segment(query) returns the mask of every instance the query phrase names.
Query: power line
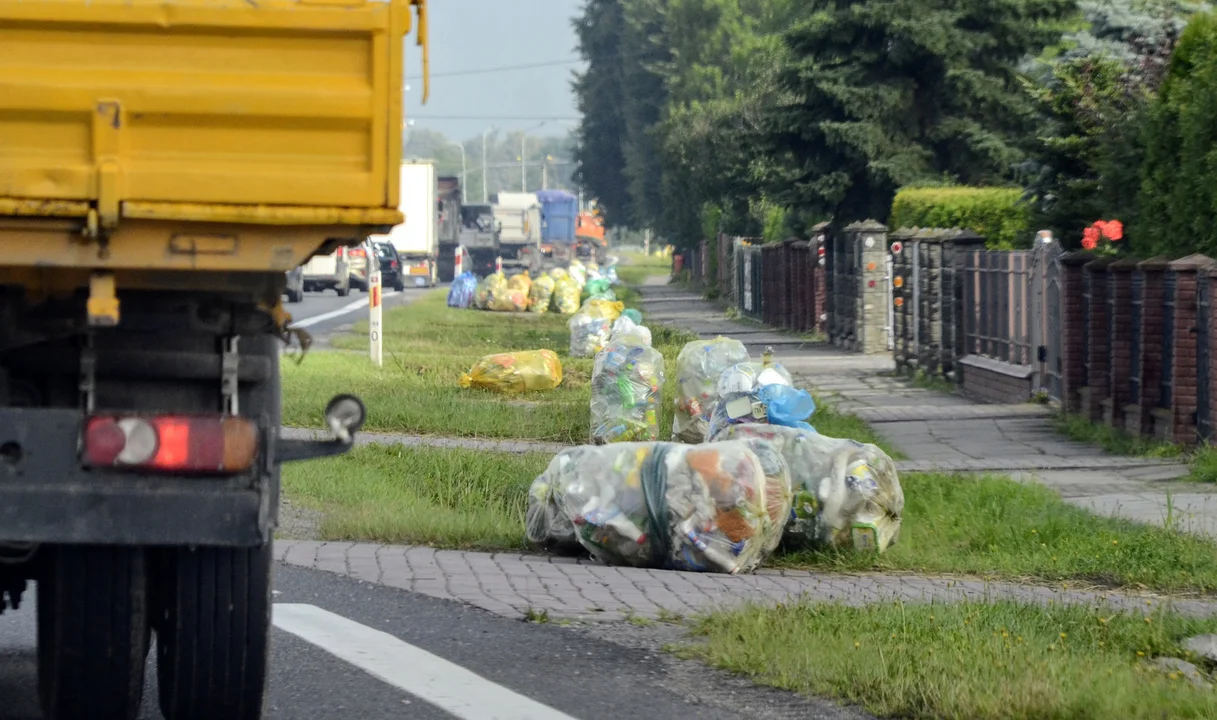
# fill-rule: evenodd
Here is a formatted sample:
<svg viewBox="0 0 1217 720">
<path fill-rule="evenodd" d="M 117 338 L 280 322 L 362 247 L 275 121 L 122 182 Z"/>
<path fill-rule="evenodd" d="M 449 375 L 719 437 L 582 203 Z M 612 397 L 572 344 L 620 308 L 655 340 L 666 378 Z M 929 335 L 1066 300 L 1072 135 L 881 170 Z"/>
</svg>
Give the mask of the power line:
<svg viewBox="0 0 1217 720">
<path fill-rule="evenodd" d="M 545 61 L 524 64 L 495 66 L 484 68 L 470 69 L 454 71 L 430 73 L 430 78 L 464 76 L 496 73 L 538 68 L 553 67 L 577 64 L 586 61 L 581 58 L 563 60 Z M 421 80 L 423 75 L 416 75 L 405 78 L 411 80 Z"/>
</svg>

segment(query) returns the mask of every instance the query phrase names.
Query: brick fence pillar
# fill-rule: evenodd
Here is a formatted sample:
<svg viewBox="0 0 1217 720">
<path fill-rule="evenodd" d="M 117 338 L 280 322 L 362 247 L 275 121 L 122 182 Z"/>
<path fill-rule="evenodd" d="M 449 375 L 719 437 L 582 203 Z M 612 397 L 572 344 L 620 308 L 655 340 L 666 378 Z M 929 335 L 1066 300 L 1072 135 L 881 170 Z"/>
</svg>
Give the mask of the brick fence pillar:
<svg viewBox="0 0 1217 720">
<path fill-rule="evenodd" d="M 1157 257 L 1138 263 L 1138 272 L 1141 277 L 1141 304 L 1140 341 L 1138 351 L 1137 373 L 1139 397 L 1130 398 L 1131 405 L 1125 410 L 1125 429 L 1131 433 L 1148 436 L 1154 433 L 1154 409 L 1158 405 L 1162 372 L 1164 332 L 1164 276 L 1169 266 L 1167 258 Z"/>
<path fill-rule="evenodd" d="M 852 349 L 867 354 L 889 353 L 887 331 L 887 292 L 885 260 L 888 252 L 887 226 L 872 220 L 863 222 L 851 224 L 845 228 L 846 235 L 851 239 L 860 262 L 858 281 L 856 320 L 856 340 Z"/>
<path fill-rule="evenodd" d="M 1061 356 L 1062 370 L 1062 405 L 1066 412 L 1083 412 L 1081 391 L 1087 384 L 1086 374 L 1088 357 L 1087 350 L 1087 340 L 1088 328 L 1084 326 L 1085 312 L 1085 295 L 1083 267 L 1095 259 L 1093 255 L 1083 252 L 1069 252 L 1060 257 L 1060 310 L 1062 342 Z"/>
<path fill-rule="evenodd" d="M 1086 386 L 1079 389 L 1082 414 L 1094 423 L 1103 420 L 1104 406 L 1110 395 L 1110 350 L 1109 337 L 1110 321 L 1107 295 L 1108 285 L 1108 267 L 1115 261 L 1111 257 L 1092 260 L 1083 267 L 1084 295 L 1084 317 L 1087 324 L 1086 336 L 1087 346 L 1085 350 L 1086 364 Z"/>
<path fill-rule="evenodd" d="M 1175 274 L 1175 308 L 1172 361 L 1170 441 L 1191 446 L 1197 442 L 1196 422 L 1198 369 L 1197 361 L 1199 356 L 1197 325 L 1198 319 L 1198 284 L 1201 272 L 1207 276 L 1208 270 L 1216 264 L 1213 259 L 1202 255 L 1192 255 L 1171 263 L 1169 270 Z"/>
<path fill-rule="evenodd" d="M 1116 428 L 1124 429 L 1124 409 L 1130 402 L 1130 375 L 1132 367 L 1133 313 L 1132 303 L 1133 295 L 1132 284 L 1138 261 L 1131 258 L 1124 258 L 1107 266 L 1108 280 L 1108 304 L 1110 320 L 1110 356 L 1108 385 L 1109 389 L 1108 398 L 1103 401 L 1103 423 Z"/>
</svg>

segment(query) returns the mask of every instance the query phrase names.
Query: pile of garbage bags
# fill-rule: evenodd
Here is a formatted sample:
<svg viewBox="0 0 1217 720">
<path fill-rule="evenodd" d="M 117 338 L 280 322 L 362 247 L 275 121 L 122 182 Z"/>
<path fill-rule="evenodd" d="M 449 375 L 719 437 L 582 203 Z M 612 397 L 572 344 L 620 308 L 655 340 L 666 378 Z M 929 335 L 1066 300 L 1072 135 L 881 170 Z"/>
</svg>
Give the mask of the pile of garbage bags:
<svg viewBox="0 0 1217 720">
<path fill-rule="evenodd" d="M 603 561 L 614 564 L 664 569 L 737 573 L 754 570 L 781 542 L 782 530 L 791 509 L 790 481 L 785 460 L 768 446 L 758 443 L 759 454 L 745 442 L 723 442 L 695 446 L 658 442 L 576 447 L 560 452 L 532 485 L 526 520 L 528 540 L 563 552 L 577 551 L 580 547 Z"/>
<path fill-rule="evenodd" d="M 568 268 L 555 268 L 533 279 L 527 271 L 514 275 L 509 280 L 502 271 L 495 272 L 478 283 L 473 273 L 462 273 L 454 282 L 449 294 L 449 305 L 453 307 L 508 312 L 559 313 L 571 316 L 580 310 L 581 301 L 594 299 L 612 302 L 617 300 L 613 287 L 619 283 L 615 262 L 602 269 L 595 263 L 572 260 Z"/>
<path fill-rule="evenodd" d="M 621 302 L 594 298 L 586 301 L 572 317 L 568 323 L 570 333 L 569 354 L 573 357 L 593 357 L 609 342 L 613 323 L 621 314 L 624 308 Z"/>
<path fill-rule="evenodd" d="M 686 344 L 678 355 L 676 368 L 678 388 L 672 438 L 677 442 L 700 443 L 706 439 L 714 406 L 718 399 L 718 387 L 719 379 L 725 370 L 733 366 L 750 361 L 749 353 L 740 341 L 719 336 L 712 340 L 695 341 Z"/>
<path fill-rule="evenodd" d="M 463 374 L 459 380 L 460 388 L 479 388 L 507 394 L 518 394 L 530 391 L 546 391 L 556 389 L 562 382 L 562 366 L 557 354 L 550 350 L 536 350 L 489 355 L 480 359 L 467 374 Z"/>
<path fill-rule="evenodd" d="M 596 355 L 591 384 L 591 443 L 597 445 L 612 443 L 659 439 L 659 418 L 664 377 L 664 358 L 651 344 L 650 332 L 624 313 L 614 323 L 611 337 L 607 345 Z"/>
<path fill-rule="evenodd" d="M 548 274 L 544 274 L 532 281 L 529 296 L 529 311 L 535 313 L 545 313 L 549 311 L 551 302 L 555 287 L 555 278 Z"/>
</svg>

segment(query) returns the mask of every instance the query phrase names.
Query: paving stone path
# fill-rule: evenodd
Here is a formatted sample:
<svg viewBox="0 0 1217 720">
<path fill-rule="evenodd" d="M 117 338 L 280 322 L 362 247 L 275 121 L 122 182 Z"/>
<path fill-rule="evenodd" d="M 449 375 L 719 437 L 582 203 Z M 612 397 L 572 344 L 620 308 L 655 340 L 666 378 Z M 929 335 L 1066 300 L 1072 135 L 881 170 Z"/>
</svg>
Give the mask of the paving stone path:
<svg viewBox="0 0 1217 720">
<path fill-rule="evenodd" d="M 671 619 L 747 603 L 770 604 L 800 600 L 833 601 L 856 605 L 896 600 L 913 603 L 1010 600 L 1038 603 L 1084 604 L 1119 611 L 1147 613 L 1167 602 L 1177 612 L 1197 616 L 1217 615 L 1217 600 L 1169 599 L 1153 595 L 1069 589 L 1067 585 L 1052 587 L 956 578 L 891 574 L 852 574 L 763 569 L 754 574 L 737 576 L 610 567 L 592 561 L 522 554 L 465 552 L 347 542 L 277 541 L 276 558 L 286 564 L 345 575 L 356 579 L 468 604 L 505 617 L 524 618 L 543 614 L 551 619 L 592 622 L 622 621 L 628 618 Z"/>
</svg>

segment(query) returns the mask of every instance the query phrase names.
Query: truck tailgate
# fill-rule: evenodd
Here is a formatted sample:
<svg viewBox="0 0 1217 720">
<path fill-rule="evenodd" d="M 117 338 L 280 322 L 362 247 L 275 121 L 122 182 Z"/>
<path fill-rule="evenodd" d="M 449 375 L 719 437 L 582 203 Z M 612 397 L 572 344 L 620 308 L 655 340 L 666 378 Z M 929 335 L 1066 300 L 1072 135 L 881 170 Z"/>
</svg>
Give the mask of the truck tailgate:
<svg viewBox="0 0 1217 720">
<path fill-rule="evenodd" d="M 211 214 L 240 220 L 242 206 L 284 206 L 390 210 L 393 218 L 398 202 L 403 41 L 411 21 L 409 0 L 40 0 L 0 0 L 0 200 L 19 214 L 70 214 L 72 208 L 96 206 L 101 215 L 172 218 L 174 206 L 211 205 Z"/>
</svg>

